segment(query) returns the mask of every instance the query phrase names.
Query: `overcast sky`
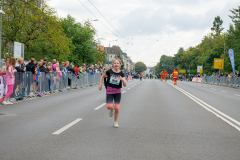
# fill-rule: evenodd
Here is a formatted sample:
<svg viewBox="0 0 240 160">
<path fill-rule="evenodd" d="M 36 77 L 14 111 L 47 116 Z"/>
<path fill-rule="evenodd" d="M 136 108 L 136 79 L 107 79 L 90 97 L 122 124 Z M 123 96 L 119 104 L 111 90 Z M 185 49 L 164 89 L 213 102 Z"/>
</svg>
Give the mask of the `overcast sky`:
<svg viewBox="0 0 240 160">
<path fill-rule="evenodd" d="M 96 39 L 101 39 L 101 44 L 108 48 L 110 40 L 111 41 L 110 45 L 118 45 L 122 50 L 128 54 L 134 62 L 140 61 L 144 62 L 147 66 L 154 66 L 160 59 L 161 55 L 167 55 L 172 56 L 177 53 L 178 49 L 182 47 L 187 50 L 190 46 L 195 46 L 200 43 L 202 38 L 212 31 L 210 29 L 213 25 L 214 17 L 219 16 L 223 21 L 224 32 L 228 30 L 231 19 L 227 16 L 231 14 L 230 9 L 236 9 L 240 4 L 239 0 L 89 0 L 48 0 L 49 6 L 55 9 L 60 17 L 66 17 L 68 14 L 72 16 L 79 22 L 89 19 L 98 19 L 98 21 L 92 21 L 93 26 L 97 31 Z M 108 21 L 108 22 L 102 17 L 104 16 Z"/>
</svg>

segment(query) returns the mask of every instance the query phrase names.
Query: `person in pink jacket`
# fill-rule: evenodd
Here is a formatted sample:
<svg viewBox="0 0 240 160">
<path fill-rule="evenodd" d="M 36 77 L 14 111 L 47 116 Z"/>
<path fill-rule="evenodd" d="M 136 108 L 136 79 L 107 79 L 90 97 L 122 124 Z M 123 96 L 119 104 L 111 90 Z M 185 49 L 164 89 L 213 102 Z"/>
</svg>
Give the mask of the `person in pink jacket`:
<svg viewBox="0 0 240 160">
<path fill-rule="evenodd" d="M 3 102 L 2 103 L 3 105 L 12 104 L 14 103 L 9 102 L 9 98 L 10 96 L 13 92 L 13 88 L 15 81 L 15 77 L 14 72 L 16 60 L 14 57 L 11 57 L 9 64 L 6 67 L 6 74 L 5 85 L 9 86 L 8 87 L 8 90 Z"/>
</svg>

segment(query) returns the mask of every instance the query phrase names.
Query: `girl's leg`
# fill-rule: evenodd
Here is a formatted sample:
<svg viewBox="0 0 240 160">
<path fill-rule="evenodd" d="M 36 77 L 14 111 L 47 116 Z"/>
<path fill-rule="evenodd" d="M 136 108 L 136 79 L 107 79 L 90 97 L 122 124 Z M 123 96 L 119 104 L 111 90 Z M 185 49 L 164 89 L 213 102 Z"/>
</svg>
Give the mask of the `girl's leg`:
<svg viewBox="0 0 240 160">
<path fill-rule="evenodd" d="M 4 101 L 7 101 L 5 102 L 9 101 L 9 98 L 10 96 L 13 92 L 13 86 L 15 85 L 8 85 L 8 90 L 6 95 Z"/>
<path fill-rule="evenodd" d="M 114 110 L 115 108 L 114 117 L 114 122 L 117 122 L 117 120 L 119 113 L 119 107 L 121 99 L 121 93 L 118 93 L 114 95 L 114 104 L 115 102 Z"/>
<path fill-rule="evenodd" d="M 113 110 L 113 97 L 115 97 L 111 94 L 106 94 L 106 99 L 107 107 L 109 110 Z"/>
</svg>

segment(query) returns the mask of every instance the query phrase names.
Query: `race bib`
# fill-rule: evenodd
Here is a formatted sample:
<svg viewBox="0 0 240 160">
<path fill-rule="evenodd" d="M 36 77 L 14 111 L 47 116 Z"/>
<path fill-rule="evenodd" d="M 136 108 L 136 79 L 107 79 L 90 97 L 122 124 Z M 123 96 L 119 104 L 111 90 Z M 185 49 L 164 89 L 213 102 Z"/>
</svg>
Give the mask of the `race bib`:
<svg viewBox="0 0 240 160">
<path fill-rule="evenodd" d="M 109 84 L 110 82 L 110 84 L 119 85 L 120 81 L 119 76 L 111 75 L 110 78 Z"/>
</svg>

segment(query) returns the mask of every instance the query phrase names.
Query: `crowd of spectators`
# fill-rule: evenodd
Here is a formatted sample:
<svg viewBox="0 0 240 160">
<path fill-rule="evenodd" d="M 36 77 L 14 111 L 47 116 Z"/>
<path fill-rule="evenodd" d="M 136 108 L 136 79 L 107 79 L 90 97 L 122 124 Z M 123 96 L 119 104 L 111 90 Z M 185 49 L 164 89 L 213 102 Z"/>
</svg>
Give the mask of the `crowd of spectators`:
<svg viewBox="0 0 240 160">
<path fill-rule="evenodd" d="M 96 65 L 91 65 L 83 63 L 81 65 L 77 64 L 76 67 L 72 61 L 71 63 L 68 61 L 64 62 L 60 62 L 55 59 L 49 62 L 47 58 L 41 59 L 40 61 L 36 61 L 33 57 L 28 62 L 24 62 L 23 58 L 20 57 L 16 59 L 14 58 L 13 57 L 10 59 L 6 58 L 5 63 L 5 65 L 0 68 L 0 72 L 5 74 L 3 80 L 4 81 L 6 90 L 4 95 L 6 95 L 9 89 L 8 85 L 6 85 L 7 81 L 6 81 L 8 76 L 10 72 L 8 70 L 12 65 L 13 76 L 15 83 L 15 88 L 13 89 L 16 89 L 16 82 L 18 87 L 17 87 L 19 94 L 19 96 L 17 100 L 22 100 L 25 96 L 25 89 L 23 92 L 23 79 L 24 79 L 22 75 L 25 74 L 26 80 L 25 78 L 25 83 L 27 83 L 28 91 L 27 96 L 36 96 L 41 97 L 45 95 L 46 94 L 56 93 L 58 91 L 64 91 L 64 90 L 60 88 L 60 89 L 56 91 L 56 84 L 52 90 L 50 88 L 51 79 L 49 77 L 52 75 L 54 75 L 57 82 L 62 83 L 58 81 L 62 78 L 62 79 L 66 79 L 68 82 L 68 86 L 70 86 L 71 82 L 71 78 L 66 78 L 66 77 L 70 72 L 75 78 L 79 78 L 79 77 L 82 73 L 82 75 L 98 73 L 102 73 L 104 69 L 102 66 L 95 64 Z M 39 88 L 39 84 L 41 80 L 39 79 L 40 75 L 45 75 L 45 78 L 49 81 L 47 82 L 43 82 L 49 84 L 49 90 L 44 92 L 40 92 Z M 33 91 L 32 95 L 29 95 L 30 89 L 30 87 L 33 83 Z M 12 103 L 10 102 L 5 101 L 7 102 L 3 105 L 10 104 Z M 12 63 L 13 58 L 14 59 L 15 59 L 14 66 Z M 14 96 L 10 96 L 15 98 L 16 96 L 15 94 Z M 43 74 L 40 73 L 45 73 Z"/>
</svg>

